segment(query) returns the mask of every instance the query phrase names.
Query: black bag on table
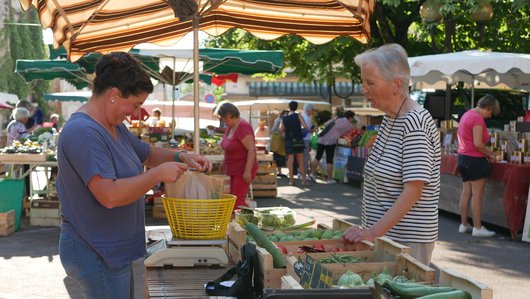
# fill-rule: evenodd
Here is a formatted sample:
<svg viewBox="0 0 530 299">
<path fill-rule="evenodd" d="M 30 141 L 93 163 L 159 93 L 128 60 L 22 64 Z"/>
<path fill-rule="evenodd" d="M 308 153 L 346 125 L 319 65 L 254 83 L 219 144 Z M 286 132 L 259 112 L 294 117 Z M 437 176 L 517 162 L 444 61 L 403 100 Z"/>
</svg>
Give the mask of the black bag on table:
<svg viewBox="0 0 530 299">
<path fill-rule="evenodd" d="M 241 247 L 241 256 L 242 260 L 238 261 L 237 265 L 229 270 L 220 277 L 213 281 L 208 282 L 205 288 L 206 293 L 210 296 L 227 296 L 236 297 L 239 299 L 251 299 L 258 298 L 263 293 L 263 282 L 259 279 L 258 275 L 253 273 L 257 271 L 258 259 L 255 245 L 251 243 L 247 243 Z M 237 279 L 231 287 L 227 287 L 220 284 L 220 283 L 231 279 L 235 275 L 237 275 Z"/>
</svg>

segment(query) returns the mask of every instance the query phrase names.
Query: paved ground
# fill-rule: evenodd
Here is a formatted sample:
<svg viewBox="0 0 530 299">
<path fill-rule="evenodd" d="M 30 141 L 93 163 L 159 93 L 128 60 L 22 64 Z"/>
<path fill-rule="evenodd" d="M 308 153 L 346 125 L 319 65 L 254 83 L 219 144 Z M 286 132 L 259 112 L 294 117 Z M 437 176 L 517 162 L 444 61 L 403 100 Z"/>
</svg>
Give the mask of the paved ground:
<svg viewBox="0 0 530 299">
<path fill-rule="evenodd" d="M 477 239 L 468 234 L 457 234 L 458 216 L 442 213 L 440 219 L 440 239 L 435 248 L 433 259 L 434 267 L 450 268 L 492 287 L 495 298 L 530 298 L 527 292 L 530 285 L 530 243 L 509 240 L 508 230 L 497 228 L 498 236 L 488 239 Z M 58 257 L 58 228 L 40 227 L 31 227 L 26 217 L 22 222 L 20 231 L 8 237 L 0 237 L 0 298 L 79 298 L 79 292 L 73 283 L 66 278 Z M 339 218 L 359 223 L 361 194 L 358 186 L 347 184 L 326 185 L 318 184 L 303 189 L 295 186 L 287 186 L 287 179 L 281 179 L 279 185 L 277 199 L 258 199 L 258 207 L 282 205 L 297 209 L 298 214 L 310 217 L 318 214 L 317 222 L 330 223 L 332 218 Z M 141 262 L 135 264 L 137 298 L 145 298 L 144 272 Z M 165 223 L 148 218 L 147 225 L 159 225 Z"/>
</svg>

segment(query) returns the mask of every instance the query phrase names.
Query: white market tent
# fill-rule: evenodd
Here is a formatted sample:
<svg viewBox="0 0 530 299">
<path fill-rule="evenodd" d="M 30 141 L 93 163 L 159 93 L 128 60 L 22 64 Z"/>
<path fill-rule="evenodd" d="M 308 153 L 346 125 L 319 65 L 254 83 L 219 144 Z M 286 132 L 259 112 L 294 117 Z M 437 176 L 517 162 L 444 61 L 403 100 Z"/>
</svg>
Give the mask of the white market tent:
<svg viewBox="0 0 530 299">
<path fill-rule="evenodd" d="M 490 52 L 473 50 L 459 52 L 411 57 L 408 59 L 411 70 L 411 79 L 413 87 L 425 87 L 425 85 L 433 85 L 441 82 L 451 85 L 461 81 L 471 86 L 472 94 L 472 106 L 474 106 L 474 89 L 477 85 L 495 88 L 503 87 L 505 88 L 530 90 L 530 54 L 507 53 L 497 52 Z"/>
</svg>

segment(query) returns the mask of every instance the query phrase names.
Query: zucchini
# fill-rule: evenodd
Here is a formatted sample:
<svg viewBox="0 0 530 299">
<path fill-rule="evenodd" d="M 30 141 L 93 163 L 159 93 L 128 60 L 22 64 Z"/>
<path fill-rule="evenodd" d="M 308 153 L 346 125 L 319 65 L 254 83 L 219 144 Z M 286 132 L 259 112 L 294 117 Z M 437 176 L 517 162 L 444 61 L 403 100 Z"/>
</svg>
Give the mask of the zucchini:
<svg viewBox="0 0 530 299">
<path fill-rule="evenodd" d="M 427 295 L 425 296 L 419 297 L 416 299 L 472 299 L 472 297 L 467 291 L 461 290 L 455 290 L 453 291 L 445 292 Z"/>
<path fill-rule="evenodd" d="M 257 245 L 264 248 L 272 255 L 273 263 L 274 268 L 286 268 L 286 262 L 284 257 L 279 249 L 275 246 L 273 242 L 270 241 L 265 233 L 261 231 L 259 227 L 249 221 L 246 225 L 246 229 L 249 234 L 253 237 Z"/>
<path fill-rule="evenodd" d="M 392 294 L 400 297 L 401 298 L 409 299 L 416 298 L 433 294 L 451 292 L 457 290 L 450 287 L 436 287 L 424 285 L 421 285 L 417 283 L 401 283 L 389 280 L 386 280 L 384 284 L 385 287 L 389 289 Z"/>
</svg>

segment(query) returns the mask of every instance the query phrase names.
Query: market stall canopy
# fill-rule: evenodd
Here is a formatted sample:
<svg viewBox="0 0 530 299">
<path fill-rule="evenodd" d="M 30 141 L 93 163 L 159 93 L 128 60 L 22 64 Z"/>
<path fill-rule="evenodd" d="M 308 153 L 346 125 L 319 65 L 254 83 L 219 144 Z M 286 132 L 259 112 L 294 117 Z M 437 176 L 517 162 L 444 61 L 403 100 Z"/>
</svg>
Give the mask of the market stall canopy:
<svg viewBox="0 0 530 299">
<path fill-rule="evenodd" d="M 90 82 L 87 72 L 85 68 L 76 63 L 71 63 L 65 60 L 19 60 L 16 61 L 15 73 L 20 75 L 28 82 L 38 79 L 47 80 L 58 78 L 64 79 L 75 86 L 78 90 L 88 86 Z"/>
<path fill-rule="evenodd" d="M 91 97 L 92 93 L 93 92 L 87 91 L 78 91 L 76 92 L 64 92 L 50 93 L 44 94 L 44 97 L 45 101 L 64 101 L 62 102 L 73 101 L 85 102 Z"/>
<path fill-rule="evenodd" d="M 267 112 L 276 111 L 289 110 L 289 103 L 294 99 L 265 99 L 261 100 L 239 101 L 233 103 L 240 111 L 261 112 Z M 332 105 L 328 102 L 321 101 L 301 100 L 294 100 L 298 102 L 299 111 L 303 109 L 304 105 L 312 104 L 315 110 L 330 110 Z"/>
<path fill-rule="evenodd" d="M 113 51 L 127 51 L 135 45 L 148 42 L 166 46 L 174 44 L 192 29 L 192 20 L 194 15 L 200 15 L 199 29 L 211 35 L 218 36 L 235 27 L 244 29 L 261 39 L 274 39 L 287 34 L 296 34 L 315 44 L 325 43 L 339 36 L 349 36 L 367 44 L 370 37 L 369 18 L 375 4 L 375 0 L 340 0 L 334 1 L 318 0 L 308 1 L 232 0 L 220 1 L 170 0 L 166 1 L 156 0 L 135 1 L 127 0 L 116 0 L 86 5 L 86 0 L 18 0 L 26 11 L 31 6 L 36 7 L 42 27 L 53 29 L 55 47 L 62 45 L 68 50 L 70 61 L 75 61 L 88 52 L 107 53 Z M 191 4 L 190 10 L 186 10 L 187 4 Z"/>
<path fill-rule="evenodd" d="M 2 92 L 0 92 L 0 103 L 5 103 L 3 104 L 10 103 L 17 103 L 19 100 L 18 96 L 15 94 L 8 93 Z"/>
<path fill-rule="evenodd" d="M 272 50 L 245 50 L 229 49 L 207 48 L 201 48 L 199 51 L 199 59 L 202 63 L 201 74 L 201 80 L 210 84 L 212 77 L 208 78 L 202 73 L 221 74 L 229 74 L 234 73 L 247 75 L 251 75 L 259 73 L 276 73 L 284 66 L 284 55 L 282 51 Z M 175 84 L 182 82 L 190 83 L 188 81 L 192 76 L 193 71 L 192 67 L 193 53 L 193 49 L 174 49 L 152 46 L 148 48 L 138 48 L 134 49 L 140 54 L 146 56 L 158 57 L 163 68 L 160 80 L 173 85 L 171 72 L 174 68 L 176 72 L 175 79 Z"/>
<path fill-rule="evenodd" d="M 14 109 L 14 107 L 8 104 L 2 103 L 0 101 L 0 110 L 7 110 Z"/>
<path fill-rule="evenodd" d="M 411 78 L 413 86 L 423 82 L 431 85 L 440 82 L 444 82 L 449 85 L 455 84 L 461 81 L 471 85 L 473 89 L 477 83 L 486 85 L 490 87 L 496 87 L 503 85 L 515 89 L 524 89 L 528 90 L 530 87 L 530 54 L 491 52 L 472 50 L 467 51 L 433 55 L 429 55 L 414 57 L 410 57 L 408 61 L 411 69 Z"/>
</svg>

